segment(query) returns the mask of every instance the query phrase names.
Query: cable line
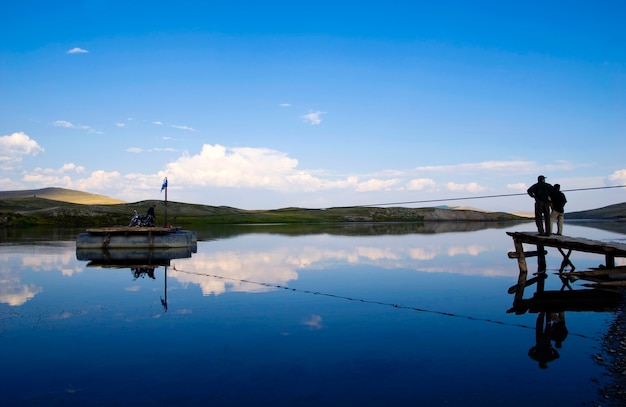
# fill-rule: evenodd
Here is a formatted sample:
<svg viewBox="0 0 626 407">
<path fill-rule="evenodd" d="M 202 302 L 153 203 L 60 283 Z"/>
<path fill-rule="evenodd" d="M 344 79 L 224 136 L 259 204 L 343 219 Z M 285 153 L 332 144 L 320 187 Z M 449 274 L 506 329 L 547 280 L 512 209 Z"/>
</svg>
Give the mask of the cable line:
<svg viewBox="0 0 626 407">
<path fill-rule="evenodd" d="M 501 194 L 491 195 L 468 197 L 447 198 L 437 199 L 422 200 L 398 202 L 386 203 L 380 203 L 361 205 L 356 205 L 351 207 L 385 206 L 394 205 L 401 205 L 421 203 L 427 203 L 451 201 L 470 200 L 476 199 L 499 198 L 503 197 L 524 196 L 528 194 L 524 192 L 522 193 Z M 564 192 L 574 192 L 605 189 L 625 188 L 626 185 L 619 185 L 617 186 L 593 187 L 586 188 L 568 189 L 561 190 Z"/>
<path fill-rule="evenodd" d="M 460 318 L 475 321 L 480 321 L 499 325 L 516 327 L 535 330 L 537 328 L 521 324 L 514 324 L 486 318 L 482 318 L 456 314 L 448 312 L 432 310 L 373 300 L 362 299 L 328 293 L 317 291 L 306 290 L 270 283 L 260 282 L 251 280 L 228 277 L 205 273 L 189 271 L 178 269 L 173 264 L 173 270 L 182 273 L 191 275 L 202 276 L 223 280 L 227 280 L 252 284 L 273 288 L 282 289 L 293 292 L 298 292 L 307 294 L 318 295 L 363 303 L 385 306 L 389 306 L 398 309 L 402 309 L 434 314 L 450 317 Z M 585 335 L 570 332 L 569 335 L 587 339 L 593 339 Z"/>
</svg>

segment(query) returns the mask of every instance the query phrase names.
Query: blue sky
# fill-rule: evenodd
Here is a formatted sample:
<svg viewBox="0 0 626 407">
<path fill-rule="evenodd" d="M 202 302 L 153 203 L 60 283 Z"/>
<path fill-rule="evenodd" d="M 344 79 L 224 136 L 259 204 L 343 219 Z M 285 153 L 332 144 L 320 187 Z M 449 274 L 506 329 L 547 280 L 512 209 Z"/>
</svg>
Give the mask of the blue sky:
<svg viewBox="0 0 626 407">
<path fill-rule="evenodd" d="M 570 190 L 626 185 L 626 30 L 623 23 L 626 3 L 615 1 L 501 2 L 427 1 L 205 1 L 24 1 L 1 2 L 0 36 L 0 190 L 34 189 L 54 186 L 101 194 L 129 201 L 165 198 L 160 189 L 164 176 L 169 179 L 168 200 L 251 209 L 269 209 L 293 206 L 315 208 L 407 202 L 404 206 L 458 205 L 505 211 L 531 211 L 532 199 L 522 195 L 540 173 L 567 192 L 569 211 L 595 208 L 626 201 L 626 188 L 574 191 Z"/>
</svg>

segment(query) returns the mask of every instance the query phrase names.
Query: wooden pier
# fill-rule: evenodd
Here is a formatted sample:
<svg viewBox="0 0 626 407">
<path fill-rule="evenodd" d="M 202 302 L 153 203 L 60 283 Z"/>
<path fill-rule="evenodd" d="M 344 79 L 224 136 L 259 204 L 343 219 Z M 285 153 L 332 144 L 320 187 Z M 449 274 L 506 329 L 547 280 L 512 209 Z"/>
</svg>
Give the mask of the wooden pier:
<svg viewBox="0 0 626 407">
<path fill-rule="evenodd" d="M 606 242 L 577 237 L 555 235 L 543 236 L 535 232 L 506 232 L 513 238 L 515 251 L 508 253 L 509 258 L 517 259 L 519 270 L 518 283 L 509 288 L 509 294 L 515 294 L 512 311 L 518 312 L 531 308 L 528 304 L 529 300 L 523 300 L 524 288 L 537 283 L 537 291 L 535 295 L 537 299 L 545 297 L 548 292 L 543 292 L 544 281 L 547 277 L 546 270 L 546 247 L 556 248 L 562 256 L 558 275 L 562 282 L 561 293 L 566 289 L 573 290 L 569 283 L 578 280 L 585 280 L 590 282 L 586 287 L 615 290 L 626 287 L 626 266 L 615 266 L 615 258 L 626 257 L 626 244 L 611 242 Z M 575 251 L 593 253 L 604 256 L 604 264 L 600 264 L 599 267 L 583 271 L 575 271 L 575 267 L 570 258 L 570 254 Z M 538 257 L 538 269 L 535 277 L 528 279 L 528 267 L 526 259 L 530 257 Z M 535 246 L 536 250 L 524 251 L 524 244 Z M 572 295 L 558 295 L 554 297 L 572 298 Z M 602 300 L 602 295 L 592 297 Z"/>
</svg>

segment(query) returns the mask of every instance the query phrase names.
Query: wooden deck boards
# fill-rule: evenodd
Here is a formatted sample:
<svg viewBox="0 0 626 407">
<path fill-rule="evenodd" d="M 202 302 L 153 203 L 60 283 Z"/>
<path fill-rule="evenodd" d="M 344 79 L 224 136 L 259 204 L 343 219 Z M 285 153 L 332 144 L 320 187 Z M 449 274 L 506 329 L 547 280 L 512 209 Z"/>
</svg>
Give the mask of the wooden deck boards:
<svg viewBox="0 0 626 407">
<path fill-rule="evenodd" d="M 125 226 L 115 226 L 113 227 L 92 228 L 86 229 L 86 232 L 94 234 L 102 234 L 106 233 L 111 234 L 134 233 L 146 233 L 150 232 L 157 233 L 168 233 L 176 230 L 172 228 L 156 227 L 141 227 L 131 226 L 133 227 Z"/>
<path fill-rule="evenodd" d="M 546 236 L 542 236 L 534 232 L 506 232 L 510 237 L 523 243 L 566 249 L 570 249 L 578 251 L 601 254 L 610 254 L 617 257 L 626 257 L 626 244 L 614 242 L 606 242 L 579 237 L 561 236 L 556 235 Z"/>
</svg>

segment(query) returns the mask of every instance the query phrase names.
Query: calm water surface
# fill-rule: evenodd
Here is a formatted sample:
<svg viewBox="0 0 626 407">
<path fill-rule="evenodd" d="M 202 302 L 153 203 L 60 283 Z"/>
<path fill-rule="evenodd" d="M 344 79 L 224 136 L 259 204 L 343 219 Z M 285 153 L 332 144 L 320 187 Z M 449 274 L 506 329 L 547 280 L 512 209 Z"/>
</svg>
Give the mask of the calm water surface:
<svg viewBox="0 0 626 407">
<path fill-rule="evenodd" d="M 96 253 L 77 253 L 71 232 L 55 232 L 54 238 L 4 235 L 0 249 L 0 405 L 121 405 L 303 406 L 480 405 L 484 406 L 579 405 L 595 400 L 606 369 L 597 361 L 602 352 L 601 340 L 614 316 L 613 312 L 565 312 L 568 335 L 558 351 L 559 357 L 542 368 L 528 354 L 536 342 L 537 313 L 508 313 L 514 297 L 506 291 L 517 282 L 518 262 L 507 257 L 514 244 L 505 231 L 533 231 L 533 223 L 494 228 L 421 228 L 411 225 L 289 228 L 276 226 L 235 228 L 201 231 L 196 252 L 152 253 L 150 258 L 134 252 L 118 255 L 131 260 L 124 262 Z M 566 235 L 625 242 L 626 235 L 578 225 L 566 225 Z M 554 274 L 560 266 L 561 254 L 549 248 L 547 290 L 559 290 L 563 284 Z M 605 260 L 599 255 L 575 253 L 570 257 L 578 270 L 597 266 Z M 524 297 L 532 296 L 535 287 L 529 287 Z M 584 290 L 579 281 L 571 287 Z"/>
</svg>

